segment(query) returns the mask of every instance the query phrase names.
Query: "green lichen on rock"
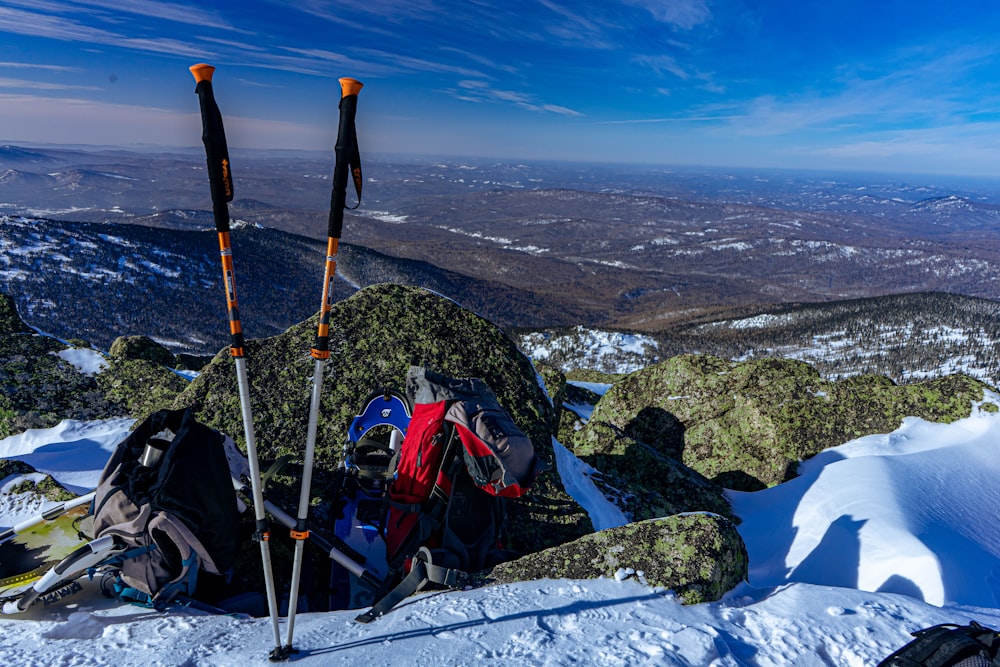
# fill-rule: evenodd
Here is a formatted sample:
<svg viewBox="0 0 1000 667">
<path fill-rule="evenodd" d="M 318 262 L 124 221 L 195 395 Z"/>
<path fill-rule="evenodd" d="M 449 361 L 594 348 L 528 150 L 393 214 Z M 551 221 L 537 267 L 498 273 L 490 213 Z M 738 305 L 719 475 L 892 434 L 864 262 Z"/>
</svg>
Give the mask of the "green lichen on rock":
<svg viewBox="0 0 1000 667">
<path fill-rule="evenodd" d="M 334 305 L 330 317 L 330 359 L 325 368 L 316 446 L 317 489 L 323 489 L 324 477 L 339 465 L 349 423 L 369 393 L 384 388 L 403 390 L 407 368 L 419 365 L 452 377 L 478 377 L 489 385 L 520 428 L 532 439 L 537 453 L 543 460 L 552 461 L 551 430 L 555 415 L 537 379 L 535 368 L 501 329 L 450 300 L 418 288 L 384 284 L 369 287 Z M 286 454 L 300 461 L 305 443 L 314 361 L 310 354 L 317 328 L 316 315 L 275 337 L 248 341 L 246 348 L 252 412 L 260 456 L 266 463 Z M 564 493 L 555 471 L 544 473 L 527 497 L 511 505 L 511 547 L 525 552 L 575 538 L 593 529 L 584 511 Z M 234 363 L 224 349 L 176 400 L 174 407 L 192 407 L 200 421 L 229 434 L 242 444 L 243 432 Z"/>
<path fill-rule="evenodd" d="M 0 294 L 0 336 L 4 336 L 12 334 L 28 333 L 32 333 L 30 328 L 24 322 L 18 314 L 14 300 L 5 294 Z"/>
<path fill-rule="evenodd" d="M 8 296 L 0 294 L 0 438 L 32 428 L 45 428 L 53 426 L 63 419 L 92 419 L 111 415 L 114 410 L 97 388 L 93 378 L 83 374 L 57 354 L 68 347 L 55 339 L 35 333 L 18 316 L 13 300 Z"/>
<path fill-rule="evenodd" d="M 138 335 L 120 336 L 114 340 L 107 354 L 113 359 L 136 360 L 146 360 L 165 367 L 173 367 L 176 363 L 174 355 L 165 347 L 146 336 Z"/>
<path fill-rule="evenodd" d="M 67 345 L 53 338 L 35 333 L 18 316 L 12 299 L 0 294 L 0 438 L 32 428 L 46 428 L 54 426 L 64 419 L 85 420 L 126 416 L 140 418 L 152 411 L 168 405 L 187 384 L 186 380 L 151 361 L 120 357 L 111 359 L 105 369 L 95 376 L 84 373 L 58 355 L 68 349 Z M 132 348 L 124 344 L 118 346 L 119 352 Z"/>
<path fill-rule="evenodd" d="M 9 489 L 8 493 L 13 494 L 18 494 L 29 493 L 42 496 L 48 500 L 61 502 L 73 499 L 77 496 L 60 485 L 49 476 L 46 475 L 41 481 L 37 482 L 27 479 L 14 486 Z"/>
<path fill-rule="evenodd" d="M 13 486 L 6 491 L 7 494 L 15 494 L 30 493 L 42 496 L 49 500 L 56 501 L 65 501 L 77 496 L 66 489 L 53 480 L 50 476 L 46 475 L 43 479 L 37 482 L 30 479 L 26 479 Z M 36 470 L 29 464 L 13 459 L 0 459 L 0 483 L 12 476 L 21 476 L 37 474 Z"/>
<path fill-rule="evenodd" d="M 633 573 L 650 585 L 671 589 L 686 605 L 716 600 L 747 578 L 748 558 L 745 546 L 731 521 L 722 516 L 706 513 L 693 513 L 648 520 L 598 532 L 567 543 L 496 566 L 487 576 L 492 581 L 507 582 L 552 578 L 587 579 L 629 576 Z"/>
<path fill-rule="evenodd" d="M 708 511 L 732 517 L 732 510 L 723 495 L 722 489 L 677 460 L 630 436 L 614 426 L 603 422 L 592 422 L 575 437 L 575 454 L 601 473 L 592 478 L 604 494 L 633 521 L 666 516 L 683 512 Z"/>
<path fill-rule="evenodd" d="M 141 359 L 132 359 L 112 357 L 109 361 L 107 368 L 95 378 L 97 385 L 108 402 L 118 407 L 127 415 L 137 419 L 141 419 L 158 410 L 169 408 L 180 392 L 187 388 L 189 382 L 157 362 Z"/>
<path fill-rule="evenodd" d="M 611 426 L 669 456 L 675 457 L 720 485 L 745 490 L 754 490 L 785 481 L 794 475 L 798 461 L 860 436 L 895 431 L 906 416 L 917 416 L 931 421 L 948 422 L 970 415 L 974 403 L 982 401 L 987 386 L 967 376 L 954 375 L 914 384 L 898 386 L 883 376 L 860 376 L 836 382 L 825 380 L 810 365 L 793 360 L 763 359 L 737 363 L 706 355 L 682 355 L 629 375 L 612 386 L 597 404 L 589 424 L 574 437 L 574 444 L 594 440 L 586 431 Z"/>
<path fill-rule="evenodd" d="M 34 468 L 28 464 L 14 459 L 4 459 L 0 458 L 0 482 L 13 475 L 22 475 L 36 472 Z"/>
</svg>

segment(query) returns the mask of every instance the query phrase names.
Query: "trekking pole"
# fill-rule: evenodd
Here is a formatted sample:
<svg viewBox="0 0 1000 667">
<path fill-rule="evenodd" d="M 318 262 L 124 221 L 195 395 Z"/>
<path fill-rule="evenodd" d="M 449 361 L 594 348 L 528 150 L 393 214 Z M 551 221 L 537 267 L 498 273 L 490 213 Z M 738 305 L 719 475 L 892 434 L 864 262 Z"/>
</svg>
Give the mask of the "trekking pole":
<svg viewBox="0 0 1000 667">
<path fill-rule="evenodd" d="M 287 627 L 287 639 L 283 650 L 286 658 L 295 652 L 293 639 L 298 593 L 301 575 L 304 542 L 309 536 L 307 524 L 318 417 L 320 407 L 324 367 L 330 355 L 329 346 L 330 315 L 333 302 L 337 255 L 343 222 L 349 170 L 352 176 L 359 201 L 362 187 L 360 161 L 355 124 L 357 97 L 363 85 L 354 78 L 340 78 L 342 93 L 338 134 L 335 146 L 335 162 L 328 229 L 328 241 L 323 282 L 323 291 L 317 335 L 310 355 L 315 359 L 311 401 L 304 458 L 304 465 L 296 526 L 290 531 L 295 544 Z"/>
<path fill-rule="evenodd" d="M 269 546 L 269 532 L 264 510 L 262 486 L 249 395 L 243 335 L 238 310 L 230 238 L 230 221 L 228 204 L 233 198 L 233 183 L 221 113 L 215 101 L 211 80 L 215 68 L 206 64 L 198 64 L 189 68 L 197 82 L 196 91 L 199 97 L 203 127 L 203 141 L 206 151 L 214 218 L 219 240 L 231 335 L 230 352 L 235 364 L 254 503 L 256 526 L 255 540 L 259 542 L 269 611 L 272 622 L 275 646 L 272 657 L 281 652 L 278 610 Z"/>
<path fill-rule="evenodd" d="M 91 503 L 96 495 L 95 491 L 59 504 L 50 508 L 35 516 L 15 525 L 8 529 L 0 532 L 0 543 L 3 543 L 15 535 L 46 522 L 57 518 L 78 507 Z"/>
</svg>

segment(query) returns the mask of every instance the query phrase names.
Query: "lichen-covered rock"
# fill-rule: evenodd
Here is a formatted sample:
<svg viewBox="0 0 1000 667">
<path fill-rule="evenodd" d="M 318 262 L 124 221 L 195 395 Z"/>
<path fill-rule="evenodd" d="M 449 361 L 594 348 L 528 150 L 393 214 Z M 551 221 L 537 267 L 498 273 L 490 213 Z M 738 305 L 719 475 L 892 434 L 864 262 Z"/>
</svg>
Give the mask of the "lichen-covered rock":
<svg viewBox="0 0 1000 667">
<path fill-rule="evenodd" d="M 575 454 L 601 473 L 592 478 L 604 495 L 621 509 L 631 521 L 636 521 L 694 511 L 708 511 L 732 517 L 732 510 L 723 495 L 722 488 L 711 483 L 701 475 L 670 456 L 604 422 L 593 422 L 577 434 L 575 441 Z"/>
<path fill-rule="evenodd" d="M 50 476 L 46 475 L 38 482 L 31 479 L 26 479 L 6 490 L 7 494 L 33 493 L 44 497 L 48 500 L 57 501 L 64 501 L 76 497 L 73 493 L 67 490 L 56 482 Z M 13 476 L 23 476 L 37 474 L 36 470 L 28 464 L 14 459 L 0 459 L 0 483 Z"/>
<path fill-rule="evenodd" d="M 37 482 L 31 479 L 27 479 L 11 487 L 8 491 L 9 494 L 19 494 L 30 493 L 43 497 L 47 500 L 52 501 L 61 502 L 73 499 L 77 496 L 60 485 L 51 477 L 47 475 L 42 480 Z"/>
<path fill-rule="evenodd" d="M 9 334 L 30 333 L 31 329 L 24 322 L 18 314 L 14 300 L 5 294 L 0 294 L 0 336 Z"/>
<path fill-rule="evenodd" d="M 36 472 L 34 468 L 30 465 L 17 460 L 0 458 L 0 482 L 12 475 L 22 475 Z"/>
<path fill-rule="evenodd" d="M 180 370 L 199 371 L 211 362 L 213 357 L 209 356 L 194 355 L 185 353 L 181 353 L 176 356 L 176 368 Z"/>
<path fill-rule="evenodd" d="M 0 438 L 32 428 L 52 427 L 64 418 L 90 419 L 113 415 L 115 407 L 110 405 L 95 385 L 93 378 L 83 374 L 58 355 L 67 346 L 53 338 L 37 334 L 24 323 L 18 315 L 12 299 L 0 293 Z"/>
<path fill-rule="evenodd" d="M 146 360 L 169 368 L 174 366 L 176 362 L 174 355 L 165 347 L 146 336 L 138 335 L 131 336 L 120 336 L 113 341 L 108 353 L 112 359 L 138 360 Z"/>
<path fill-rule="evenodd" d="M 69 348 L 57 339 L 36 333 L 19 318 L 12 299 L 0 294 L 0 438 L 32 428 L 46 428 L 54 426 L 64 419 L 78 419 L 83 420 L 127 416 L 140 418 L 149 412 L 169 404 L 188 382 L 151 361 L 112 359 L 105 371 L 95 376 L 82 372 L 60 354 Z"/>
<path fill-rule="evenodd" d="M 190 384 L 186 380 L 159 363 L 144 359 L 132 359 L 112 357 L 104 371 L 96 376 L 96 383 L 107 401 L 117 406 L 127 415 L 137 419 L 141 419 L 158 410 L 169 408 L 176 398 Z"/>
<path fill-rule="evenodd" d="M 496 566 L 487 577 L 499 583 L 549 578 L 585 579 L 636 576 L 650 585 L 672 589 L 684 603 L 693 604 L 716 600 L 747 578 L 748 558 L 745 546 L 733 524 L 727 518 L 707 513 L 690 513 L 643 521 L 594 533 L 567 544 L 561 545 Z"/>
<path fill-rule="evenodd" d="M 587 429 L 604 429 L 607 424 L 669 456 L 673 456 L 722 486 L 750 491 L 794 477 L 798 461 L 862 435 L 891 432 L 899 427 L 905 416 L 917 416 L 932 421 L 949 422 L 970 415 L 973 403 L 982 401 L 987 386 L 967 376 L 955 375 L 900 387 L 881 376 L 860 376 L 836 382 L 825 380 L 810 365 L 793 360 L 765 359 L 736 363 L 705 355 L 682 355 L 634 373 L 615 383 L 597 404 L 589 424 L 576 435 L 574 442 L 592 441 Z"/>
<path fill-rule="evenodd" d="M 322 489 L 326 476 L 339 465 L 349 423 L 369 393 L 386 387 L 403 390 L 407 367 L 418 364 L 452 377 L 478 377 L 489 385 L 520 428 L 532 439 L 538 456 L 552 462 L 551 430 L 554 418 L 552 407 L 538 383 L 536 370 L 501 329 L 450 300 L 417 288 L 382 283 L 365 289 L 333 306 L 330 319 L 331 357 L 325 368 L 316 451 L 317 489 Z M 246 350 L 252 410 L 260 459 L 268 462 L 286 454 L 300 461 L 305 443 L 314 361 L 310 354 L 317 328 L 316 315 L 275 337 L 248 341 Z M 510 504 L 511 548 L 527 552 L 573 539 L 593 529 L 586 514 L 563 490 L 556 471 L 544 473 L 527 497 Z M 224 349 L 176 400 L 174 407 L 192 407 L 200 421 L 231 435 L 242 444 L 243 432 L 234 364 Z"/>
</svg>

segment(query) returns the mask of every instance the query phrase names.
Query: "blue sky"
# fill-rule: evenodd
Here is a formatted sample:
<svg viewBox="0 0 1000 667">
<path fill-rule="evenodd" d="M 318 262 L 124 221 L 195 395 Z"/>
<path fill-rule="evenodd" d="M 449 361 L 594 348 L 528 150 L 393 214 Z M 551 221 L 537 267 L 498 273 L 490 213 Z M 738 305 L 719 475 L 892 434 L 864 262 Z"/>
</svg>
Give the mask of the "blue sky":
<svg viewBox="0 0 1000 667">
<path fill-rule="evenodd" d="M 216 66 L 215 89 L 233 149 L 267 147 L 333 150 L 340 76 L 354 76 L 366 84 L 359 101 L 359 137 L 365 152 L 532 159 L 1000 175 L 1000 4 L 994 1 L 812 0 L 510 0 L 503 2 L 432 0 L 254 0 L 203 2 L 143 0 L 0 0 L 0 141 L 124 145 L 200 146 L 200 129 L 190 65 L 206 61 Z"/>
</svg>

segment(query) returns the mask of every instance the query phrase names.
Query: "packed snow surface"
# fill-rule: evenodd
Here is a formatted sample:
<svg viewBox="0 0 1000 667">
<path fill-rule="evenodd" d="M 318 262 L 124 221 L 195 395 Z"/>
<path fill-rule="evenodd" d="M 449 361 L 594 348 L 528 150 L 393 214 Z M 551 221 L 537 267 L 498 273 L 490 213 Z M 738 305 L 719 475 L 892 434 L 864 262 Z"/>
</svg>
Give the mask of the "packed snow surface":
<svg viewBox="0 0 1000 667">
<path fill-rule="evenodd" d="M 1000 413 L 978 412 L 949 426 L 909 419 L 894 433 L 857 439 L 806 461 L 797 479 L 761 492 L 731 494 L 750 557 L 750 579 L 719 602 L 684 607 L 668 592 L 644 585 L 632 577 L 589 581 L 547 580 L 417 596 L 368 626 L 353 622 L 356 611 L 300 613 L 296 622 L 294 663 L 313 665 L 605 665 L 731 666 L 872 665 L 909 640 L 909 632 L 938 623 L 975 621 L 1000 628 L 1000 526 L 994 518 L 1000 514 Z M 32 608 L 26 616 L 0 617 L 0 664 L 34 666 L 267 665 L 273 639 L 269 619 L 206 615 L 185 609 L 157 613 L 82 593 L 62 605 Z M 0 441 L 0 456 L 21 459 L 79 490 L 95 480 L 93 472 L 113 441 L 127 432 L 127 420 L 107 422 L 67 422 L 47 431 L 32 431 Z M 560 474 L 585 508 L 604 523 L 620 522 L 587 478 L 591 471 L 566 448 L 556 447 Z M 0 505 L 0 527 L 25 518 L 15 504 Z"/>
</svg>

